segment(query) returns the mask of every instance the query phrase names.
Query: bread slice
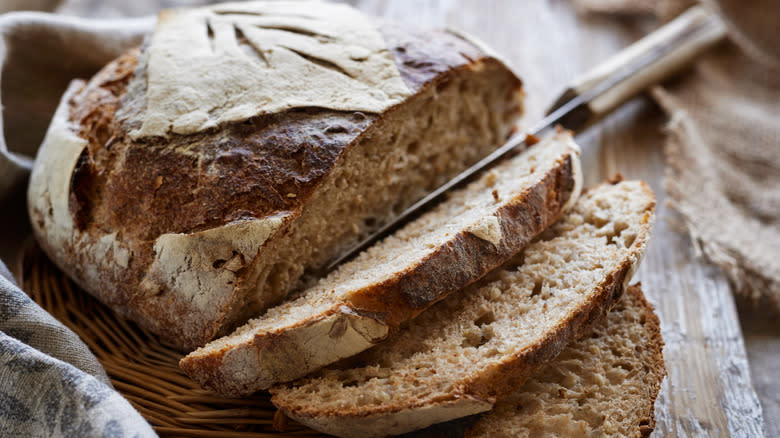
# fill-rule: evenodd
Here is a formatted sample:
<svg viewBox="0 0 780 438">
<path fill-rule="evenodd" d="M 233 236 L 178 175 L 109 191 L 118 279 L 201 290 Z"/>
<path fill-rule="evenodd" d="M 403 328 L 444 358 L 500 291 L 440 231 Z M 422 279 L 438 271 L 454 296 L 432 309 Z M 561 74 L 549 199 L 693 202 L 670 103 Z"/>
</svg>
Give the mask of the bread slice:
<svg viewBox="0 0 780 438">
<path fill-rule="evenodd" d="M 498 401 L 490 412 L 440 424 L 404 435 L 404 438 L 494 438 L 524 438 L 553 436 L 578 438 L 610 436 L 631 437 L 645 437 L 650 435 L 655 425 L 654 404 L 666 371 L 662 353 L 663 345 L 658 318 L 645 298 L 640 285 L 636 284 L 630 287 L 605 318 L 596 323 L 593 331 L 571 344 L 557 357 L 546 364 L 523 385 L 509 396 Z"/>
<path fill-rule="evenodd" d="M 580 437 L 618 436 L 625 437 L 648 437 L 655 426 L 654 404 L 666 372 L 662 355 L 663 342 L 658 318 L 644 296 L 639 285 L 631 286 L 607 317 L 596 325 L 593 332 L 569 346 L 554 360 L 546 365 L 513 394 L 497 403 L 491 412 L 482 416 L 463 436 L 467 438 L 508 438 L 553 436 Z"/>
<path fill-rule="evenodd" d="M 228 396 L 247 395 L 276 383 L 293 380 L 340 359 L 357 354 L 383 340 L 399 326 L 448 294 L 471 283 L 508 260 L 563 214 L 578 198 L 581 188 L 579 149 L 568 133 L 559 133 L 549 139 L 502 163 L 463 189 L 453 193 L 448 200 L 334 272 L 308 290 L 299 298 L 270 310 L 262 317 L 251 321 L 231 335 L 212 342 L 185 357 L 180 364 L 183 370 L 204 386 Z"/>
<path fill-rule="evenodd" d="M 639 263 L 649 238 L 655 205 L 654 195 L 644 182 L 616 182 L 599 186 L 585 193 L 569 213 L 520 254 L 516 260 L 491 273 L 487 278 L 445 300 L 410 322 L 407 328 L 384 343 L 346 362 L 290 384 L 271 387 L 272 402 L 290 417 L 317 430 L 343 437 L 375 437 L 404 433 L 433 424 L 490 410 L 497 399 L 510 393 L 545 363 L 561 352 L 565 346 L 585 333 L 618 299 Z"/>
</svg>

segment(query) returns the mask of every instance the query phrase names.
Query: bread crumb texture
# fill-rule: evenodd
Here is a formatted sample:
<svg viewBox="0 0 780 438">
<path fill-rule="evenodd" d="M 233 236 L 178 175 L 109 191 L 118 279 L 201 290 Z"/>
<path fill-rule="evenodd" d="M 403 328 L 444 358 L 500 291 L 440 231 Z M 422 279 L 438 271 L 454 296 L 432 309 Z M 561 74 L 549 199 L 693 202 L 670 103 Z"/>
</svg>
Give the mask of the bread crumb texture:
<svg viewBox="0 0 780 438">
<path fill-rule="evenodd" d="M 497 403 L 491 412 L 482 416 L 465 434 L 465 438 L 505 438 L 555 436 L 591 438 L 607 436 L 624 437 L 647 437 L 654 429 L 654 404 L 666 372 L 662 353 L 663 343 L 658 319 L 638 286 L 632 286 L 605 319 L 598 323 L 592 332 L 570 345 L 555 359 L 545 366 L 513 394 Z"/>
<path fill-rule="evenodd" d="M 487 401 L 486 410 L 496 400 L 521 384 L 546 361 L 552 359 L 570 342 L 585 332 L 618 298 L 641 257 L 649 237 L 655 201 L 651 191 L 643 182 L 623 182 L 615 185 L 605 184 L 586 192 L 568 214 L 544 233 L 513 260 L 474 285 L 451 296 L 422 314 L 389 340 L 358 356 L 293 383 L 272 388 L 273 402 L 292 418 L 325 432 L 342 436 L 381 436 L 411 431 L 405 420 L 421 407 L 445 404 L 464 398 L 474 398 Z M 468 415 L 463 411 L 451 409 L 450 419 Z M 393 424 L 393 428 L 375 429 L 372 423 Z"/>
</svg>

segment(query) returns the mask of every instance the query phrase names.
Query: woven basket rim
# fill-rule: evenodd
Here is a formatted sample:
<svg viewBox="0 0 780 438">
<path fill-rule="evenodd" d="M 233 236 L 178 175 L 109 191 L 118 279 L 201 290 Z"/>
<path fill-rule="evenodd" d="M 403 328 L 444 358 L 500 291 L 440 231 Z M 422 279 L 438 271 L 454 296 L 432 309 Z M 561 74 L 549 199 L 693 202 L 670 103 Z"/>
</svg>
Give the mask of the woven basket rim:
<svg viewBox="0 0 780 438">
<path fill-rule="evenodd" d="M 163 344 L 156 336 L 119 316 L 75 284 L 47 257 L 34 240 L 25 243 L 14 267 L 13 274 L 33 300 L 79 336 L 88 346 L 106 371 L 114 387 L 151 425 L 160 436 L 246 438 L 281 437 L 322 437 L 323 435 L 289 420 L 271 404 L 269 392 L 263 391 L 244 399 L 227 399 L 201 388 L 178 368 L 178 363 L 183 355 L 170 346 Z"/>
</svg>

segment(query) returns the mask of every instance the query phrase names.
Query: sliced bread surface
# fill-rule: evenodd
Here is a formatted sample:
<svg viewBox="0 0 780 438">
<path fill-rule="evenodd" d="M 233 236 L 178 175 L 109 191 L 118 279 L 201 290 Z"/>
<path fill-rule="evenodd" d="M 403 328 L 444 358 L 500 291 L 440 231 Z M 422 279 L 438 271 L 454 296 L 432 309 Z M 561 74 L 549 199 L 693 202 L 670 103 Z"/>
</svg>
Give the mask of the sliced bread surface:
<svg viewBox="0 0 780 438">
<path fill-rule="evenodd" d="M 216 340 L 190 354 L 181 361 L 181 368 L 202 385 L 228 396 L 247 395 L 276 383 L 294 380 L 322 367 L 370 348 L 395 331 L 402 322 L 409 320 L 443 297 L 477 280 L 512 257 L 574 204 L 581 191 L 581 176 L 578 147 L 569 134 L 561 132 L 502 163 L 464 188 L 453 193 L 446 201 L 327 276 L 297 299 L 271 309 L 262 317 L 251 321 L 231 335 Z"/>
<path fill-rule="evenodd" d="M 555 357 L 571 342 L 587 332 L 618 299 L 639 263 L 649 238 L 656 199 L 644 182 L 618 182 L 599 186 L 585 193 L 571 211 L 517 257 L 476 284 L 451 296 L 410 322 L 408 326 L 386 342 L 350 360 L 293 383 L 271 387 L 272 402 L 291 418 L 323 432 L 344 437 L 378 437 L 404 433 L 448 420 L 490 410 L 498 398 L 508 395 L 544 364 Z"/>
<path fill-rule="evenodd" d="M 484 415 L 463 435 L 467 438 L 502 438 L 556 436 L 591 438 L 604 436 L 643 437 L 649 436 L 655 425 L 654 404 L 666 372 L 662 355 L 663 342 L 658 318 L 645 298 L 640 286 L 631 286 L 607 317 L 597 324 L 592 332 L 569 346 L 555 359 L 546 365 L 513 394 L 497 402 L 492 411 Z"/>
<path fill-rule="evenodd" d="M 645 298 L 640 285 L 636 284 L 630 287 L 606 317 L 599 321 L 591 332 L 569 346 L 558 356 L 544 366 L 511 395 L 498 401 L 490 412 L 440 424 L 404 435 L 404 438 L 520 438 L 543 437 L 592 438 L 605 436 L 648 437 L 655 426 L 654 405 L 666 372 L 662 353 L 663 345 L 658 318 Z"/>
</svg>

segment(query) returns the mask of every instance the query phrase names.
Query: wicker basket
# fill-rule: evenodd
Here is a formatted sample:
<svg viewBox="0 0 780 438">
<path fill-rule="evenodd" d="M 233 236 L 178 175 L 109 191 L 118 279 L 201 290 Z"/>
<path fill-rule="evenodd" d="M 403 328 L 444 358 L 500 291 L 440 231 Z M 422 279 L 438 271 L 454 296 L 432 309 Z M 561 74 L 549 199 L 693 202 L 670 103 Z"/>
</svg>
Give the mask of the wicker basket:
<svg viewBox="0 0 780 438">
<path fill-rule="evenodd" d="M 76 286 L 34 244 L 29 246 L 22 258 L 20 274 L 25 289 L 37 303 L 80 336 L 88 345 L 105 369 L 113 385 L 146 419 L 160 436 L 195 437 L 322 437 L 318 433 L 287 420 L 270 402 L 268 392 L 262 392 L 246 399 L 226 399 L 204 390 L 180 371 L 178 362 L 182 355 L 170 347 L 163 344 L 153 335 L 120 317 Z"/>
</svg>

